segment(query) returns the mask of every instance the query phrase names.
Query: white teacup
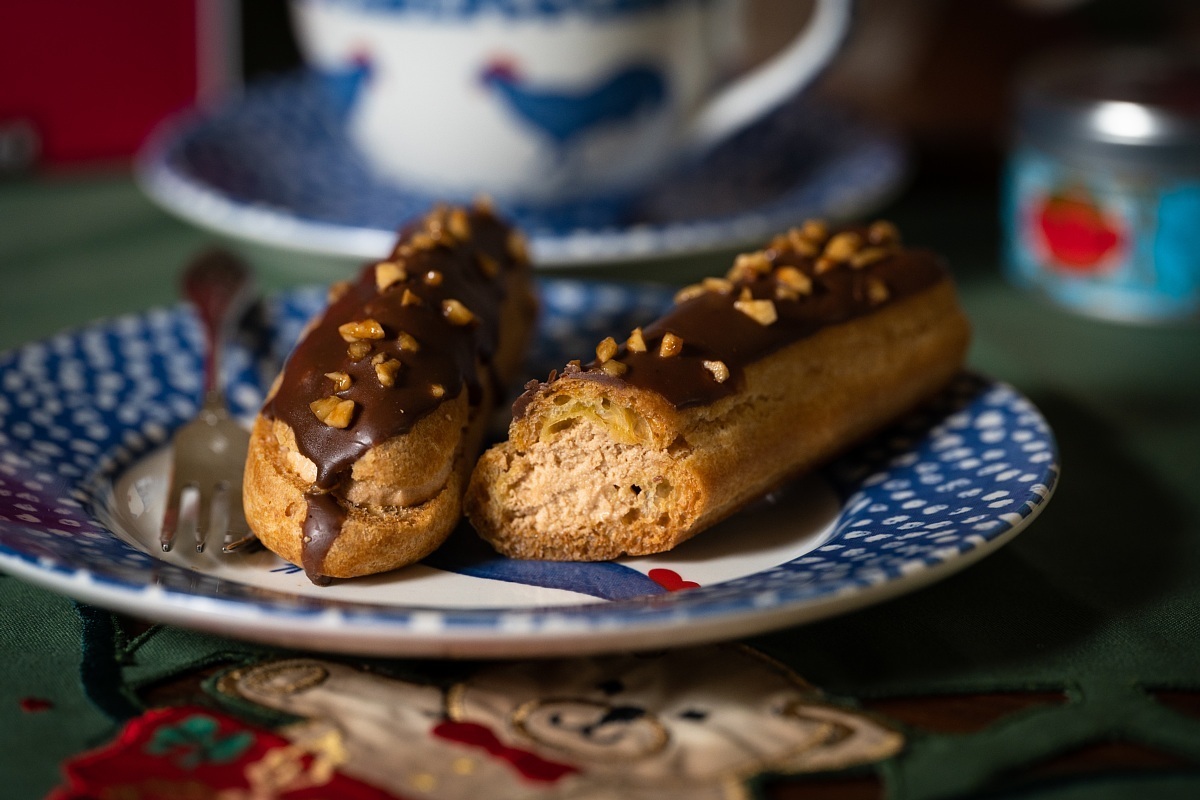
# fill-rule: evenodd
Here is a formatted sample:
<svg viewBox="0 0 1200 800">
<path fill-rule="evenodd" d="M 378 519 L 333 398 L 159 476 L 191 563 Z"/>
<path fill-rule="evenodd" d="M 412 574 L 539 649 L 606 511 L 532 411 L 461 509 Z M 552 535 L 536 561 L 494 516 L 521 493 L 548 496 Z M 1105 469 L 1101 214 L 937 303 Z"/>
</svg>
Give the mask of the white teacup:
<svg viewBox="0 0 1200 800">
<path fill-rule="evenodd" d="M 546 205 L 576 200 L 624 196 L 653 180 L 678 158 L 718 144 L 802 89 L 836 53 L 849 25 L 851 0 L 817 0 L 807 25 L 785 49 L 757 69 L 723 85 L 720 80 L 738 60 L 746 41 L 741 25 L 743 0 L 291 0 L 298 41 L 308 66 L 326 79 L 343 114 L 347 135 L 378 177 L 418 192 L 454 200 L 483 192 L 505 202 Z"/>
</svg>

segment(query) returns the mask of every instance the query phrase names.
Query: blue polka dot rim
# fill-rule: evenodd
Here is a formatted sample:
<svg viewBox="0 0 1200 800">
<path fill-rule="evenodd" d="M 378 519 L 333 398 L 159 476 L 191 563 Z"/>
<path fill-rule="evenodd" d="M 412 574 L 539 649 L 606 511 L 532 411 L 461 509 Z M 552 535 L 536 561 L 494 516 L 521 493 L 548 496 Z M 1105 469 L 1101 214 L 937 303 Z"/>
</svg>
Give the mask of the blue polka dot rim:
<svg viewBox="0 0 1200 800">
<path fill-rule="evenodd" d="M 161 512 L 172 431 L 194 415 L 200 402 L 202 336 L 192 311 L 178 307 L 102 321 L 0 354 L 0 569 L 63 594 L 139 616 L 287 646 L 367 654 L 421 656 L 523 656 L 655 648 L 731 638 L 828 617 L 909 591 L 968 565 L 1013 537 L 1045 506 L 1058 478 L 1058 456 L 1052 432 L 1033 404 L 1010 386 L 964 373 L 932 403 L 831 464 L 666 555 L 601 564 L 513 562 L 493 554 L 465 525 L 428 561 L 394 574 L 319 588 L 268 552 L 243 560 L 156 553 L 154 534 Z M 586 352 L 602 337 L 649 321 L 671 300 L 669 289 L 647 285 L 544 279 L 540 284 L 544 310 L 529 373 L 537 376 Z M 240 332 L 224 363 L 233 412 L 248 421 L 305 321 L 324 303 L 324 291 L 313 288 L 275 294 Z"/>
</svg>

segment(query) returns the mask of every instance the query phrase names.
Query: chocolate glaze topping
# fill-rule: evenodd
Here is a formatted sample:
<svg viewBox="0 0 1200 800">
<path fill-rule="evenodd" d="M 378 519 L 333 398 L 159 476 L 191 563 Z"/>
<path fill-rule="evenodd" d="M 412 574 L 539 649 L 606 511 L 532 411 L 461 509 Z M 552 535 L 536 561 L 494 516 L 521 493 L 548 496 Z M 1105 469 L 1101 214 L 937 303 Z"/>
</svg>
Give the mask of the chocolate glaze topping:
<svg viewBox="0 0 1200 800">
<path fill-rule="evenodd" d="M 571 366 L 563 373 L 592 380 L 617 381 L 656 392 L 678 408 L 708 404 L 736 393 L 743 384 L 745 367 L 787 345 L 827 327 L 871 313 L 880 306 L 918 292 L 942 280 L 949 273 L 941 259 L 928 250 L 901 248 L 894 228 L 885 222 L 843 231 L 854 235 L 834 246 L 835 236 L 813 234 L 805 242 L 798 229 L 778 237 L 764 250 L 741 257 L 725 281 L 716 280 L 684 290 L 671 310 L 643 330 L 645 352 L 632 352 L 626 341 L 612 359 L 620 364 L 618 375 L 604 369 L 599 358 L 579 370 Z M 531 384 L 513 406 L 514 417 L 522 417 L 537 392 L 555 378 L 544 384 Z M 682 351 L 671 357 L 660 355 L 660 344 L 668 333 L 683 340 Z M 768 301 L 775 319 L 766 324 L 751 314 L 767 311 L 766 305 L 745 301 Z M 728 373 L 719 381 L 713 371 L 721 372 L 714 362 L 722 364 Z"/>
<path fill-rule="evenodd" d="M 482 381 L 494 379 L 488 368 L 497 344 L 506 272 L 528 266 L 521 249 L 513 245 L 513 231 L 486 209 L 438 209 L 419 223 L 406 227 L 386 264 L 399 266 L 405 277 L 381 289 L 377 276 L 378 263 L 368 264 L 353 283 L 341 286 L 317 325 L 297 344 L 283 371 L 277 390 L 264 406 L 263 415 L 287 423 L 294 432 L 299 451 L 318 466 L 316 480 L 306 493 L 307 506 L 302 549 L 304 569 L 313 582 L 328 582 L 321 572 L 325 557 L 341 530 L 347 511 L 339 490 L 355 462 L 373 447 L 409 430 L 418 420 L 466 388 L 472 405 L 481 399 Z M 309 404 L 330 397 L 354 402 L 347 426 L 335 427 L 322 420 Z M 342 326 L 373 319 L 382 329 L 382 337 L 348 341 Z M 390 360 L 398 361 L 391 386 L 382 383 L 376 367 Z M 345 373 L 350 386 L 340 389 L 328 373 Z"/>
</svg>

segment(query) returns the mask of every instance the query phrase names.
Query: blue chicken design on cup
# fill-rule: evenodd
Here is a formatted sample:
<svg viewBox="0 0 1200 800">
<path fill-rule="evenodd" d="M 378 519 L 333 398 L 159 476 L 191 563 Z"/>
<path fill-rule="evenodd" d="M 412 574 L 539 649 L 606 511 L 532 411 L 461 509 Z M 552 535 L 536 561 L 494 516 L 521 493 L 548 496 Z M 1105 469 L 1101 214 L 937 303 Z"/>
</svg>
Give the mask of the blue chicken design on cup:
<svg viewBox="0 0 1200 800">
<path fill-rule="evenodd" d="M 526 80 L 510 60 L 497 60 L 487 65 L 481 77 L 482 81 L 511 113 L 525 125 L 536 131 L 560 150 L 595 128 L 622 123 L 644 113 L 652 113 L 664 106 L 669 89 L 662 71 L 649 64 L 636 64 L 624 67 L 594 84 L 578 88 L 546 85 Z"/>
<path fill-rule="evenodd" d="M 659 177 L 674 163 L 728 139 L 801 91 L 836 53 L 849 25 L 851 0 L 818 0 L 800 34 L 771 60 L 732 81 L 721 81 L 742 58 L 746 39 L 741 30 L 743 0 L 291 0 L 297 38 L 308 67 L 322 77 L 331 104 L 351 144 L 378 180 L 439 199 L 467 199 L 483 192 L 503 203 L 554 206 L 564 202 L 627 195 Z"/>
</svg>

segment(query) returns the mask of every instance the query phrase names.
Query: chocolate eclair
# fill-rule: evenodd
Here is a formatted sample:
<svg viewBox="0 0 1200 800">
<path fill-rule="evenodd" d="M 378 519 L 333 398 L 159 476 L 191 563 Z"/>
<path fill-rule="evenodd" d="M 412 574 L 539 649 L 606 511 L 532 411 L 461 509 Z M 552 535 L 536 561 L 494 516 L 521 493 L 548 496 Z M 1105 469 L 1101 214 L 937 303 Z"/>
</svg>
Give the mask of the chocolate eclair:
<svg viewBox="0 0 1200 800">
<path fill-rule="evenodd" d="M 526 559 L 599 560 L 667 551 L 780 485 L 884 427 L 941 389 L 962 368 L 970 333 L 946 265 L 931 251 L 903 247 L 897 228 L 886 221 L 833 231 L 822 221 L 810 221 L 775 238 L 764 249 L 739 256 L 726 276 L 709 278 L 678 293 L 675 305 L 661 318 L 630 333 L 621 344 L 614 337 L 601 341 L 590 363 L 573 362 L 544 381 L 531 381 L 514 406 L 508 440 L 485 452 L 474 469 L 466 499 L 466 512 L 476 530 L 502 554 Z"/>
<path fill-rule="evenodd" d="M 524 239 L 482 203 L 472 208 L 439 207 L 403 231 L 389 257 L 366 266 L 355 281 L 332 286 L 329 306 L 308 328 L 289 357 L 253 426 L 244 482 L 246 521 L 265 546 L 303 569 L 314 582 L 379 573 L 413 563 L 433 551 L 460 521 L 463 490 L 497 397 L 519 367 L 536 313 Z"/>
</svg>

